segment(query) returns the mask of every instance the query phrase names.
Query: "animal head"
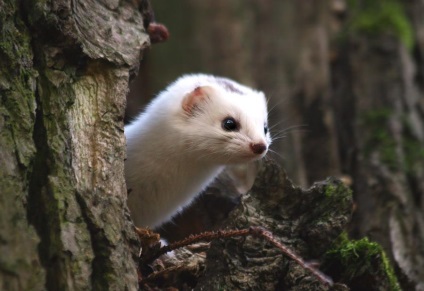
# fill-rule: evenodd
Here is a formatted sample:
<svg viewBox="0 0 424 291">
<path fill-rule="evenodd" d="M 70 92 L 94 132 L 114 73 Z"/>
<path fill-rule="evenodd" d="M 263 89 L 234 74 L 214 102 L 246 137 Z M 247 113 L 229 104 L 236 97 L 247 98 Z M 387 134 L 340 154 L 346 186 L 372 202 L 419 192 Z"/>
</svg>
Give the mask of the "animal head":
<svg viewBox="0 0 424 291">
<path fill-rule="evenodd" d="M 184 142 L 191 151 L 200 152 L 195 156 L 206 161 L 227 164 L 243 163 L 259 159 L 265 156 L 271 143 L 271 139 L 268 127 L 266 98 L 263 93 L 246 87 L 228 79 L 204 75 L 196 75 L 188 77 L 197 78 L 198 82 L 194 82 L 195 86 L 188 90 L 183 96 L 181 103 L 181 118 L 186 131 L 190 133 Z"/>
</svg>

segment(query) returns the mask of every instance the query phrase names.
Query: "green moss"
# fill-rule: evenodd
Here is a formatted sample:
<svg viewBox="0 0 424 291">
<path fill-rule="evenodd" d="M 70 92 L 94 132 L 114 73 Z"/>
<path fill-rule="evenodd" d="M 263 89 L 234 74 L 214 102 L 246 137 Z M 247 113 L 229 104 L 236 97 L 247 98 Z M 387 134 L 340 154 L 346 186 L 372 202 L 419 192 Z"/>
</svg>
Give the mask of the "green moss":
<svg viewBox="0 0 424 291">
<path fill-rule="evenodd" d="M 401 290 L 399 283 L 396 276 L 393 268 L 387 256 L 383 250 L 381 253 L 382 266 L 392 288 L 391 290 Z"/>
<path fill-rule="evenodd" d="M 336 189 L 337 188 L 333 185 L 328 185 L 325 189 L 325 196 L 328 198 L 333 196 Z"/>
<path fill-rule="evenodd" d="M 401 1 L 397 0 L 349 0 L 349 8 L 352 14 L 351 20 L 349 24 L 349 31 L 363 33 L 373 36 L 389 32 L 395 34 L 403 43 L 407 48 L 412 49 L 415 41 L 412 25 L 406 15 L 404 7 Z"/>
<path fill-rule="evenodd" d="M 28 188 L 28 178 L 31 174 L 32 169 L 31 165 L 35 155 L 35 147 L 33 139 L 33 131 L 35 116 L 35 79 L 37 74 L 32 65 L 33 58 L 30 32 L 22 19 L 21 8 L 22 1 L 8 0 L 2 2 L 0 12 L 0 141 L 0 146 L 5 163 L 0 166 L 0 187 L 1 191 L 0 208 L 4 211 L 3 215 L 5 219 L 0 232 L 0 237 L 5 238 L 2 242 L 2 247 L 8 250 L 7 254 L 3 255 L 0 260 L 0 273 L 5 274 L 4 279 L 0 284 L 6 289 L 43 290 L 45 277 L 44 269 L 40 264 L 37 248 L 40 241 L 32 225 L 27 222 Z"/>
<path fill-rule="evenodd" d="M 342 200 L 340 199 L 341 197 L 343 201 L 350 201 L 352 196 L 352 191 L 344 184 L 339 180 L 333 177 L 329 177 L 331 178 L 327 178 L 324 190 L 324 195 L 328 198 L 334 198 L 338 200 Z"/>
<path fill-rule="evenodd" d="M 361 117 L 361 121 L 364 128 L 367 128 L 367 137 L 365 141 L 365 147 L 363 151 L 366 158 L 369 158 L 372 152 L 378 151 L 381 161 L 391 169 L 398 169 L 399 165 L 398 156 L 396 152 L 396 143 L 390 133 L 388 129 L 388 122 L 389 118 L 392 114 L 392 110 L 383 108 L 378 110 L 368 112 Z"/>
<path fill-rule="evenodd" d="M 342 233 L 334 244 L 333 248 L 326 253 L 325 260 L 323 268 L 335 273 L 331 274 L 337 281 L 345 283 L 354 290 L 361 290 L 361 288 L 367 288 L 370 290 L 401 290 L 393 269 L 385 253 L 380 245 L 375 242 L 371 242 L 367 237 L 356 241 L 348 239 L 347 233 Z"/>
<path fill-rule="evenodd" d="M 15 15 L 16 11 L 15 3 L 10 3 L 6 2 L 3 8 L 3 12 L 0 16 L 0 49 L 0 85 L 1 89 L 0 96 L 4 109 L 4 113 L 7 117 L 8 130 L 10 130 L 16 148 L 19 161 L 23 166 L 28 166 L 34 152 L 34 148 L 31 141 L 33 126 L 35 107 L 35 97 L 33 92 L 36 74 L 32 67 L 32 52 L 29 33 L 23 22 Z M 8 122 L 8 120 L 19 120 L 19 122 Z"/>
<path fill-rule="evenodd" d="M 346 267 L 344 275 L 349 279 L 351 279 L 355 277 L 363 274 L 367 269 L 371 267 L 371 257 L 378 255 L 380 251 L 380 245 L 371 242 L 366 238 L 356 241 L 349 241 L 345 232 L 341 237 L 335 249 L 329 251 L 326 255 L 332 256 L 336 256 L 340 261 L 343 266 Z"/>
<path fill-rule="evenodd" d="M 2 57 L 1 61 L 10 62 L 8 63 L 14 67 L 10 67 L 2 68 L 2 71 L 8 71 L 12 68 L 14 68 L 21 71 L 26 69 L 32 67 L 32 52 L 30 38 L 25 24 L 18 18 L 13 15 L 15 9 L 14 5 L 10 3 L 6 3 L 4 8 L 7 13 L 2 14 L 0 19 L 2 24 L 0 31 L 0 53 Z M 17 71 L 15 75 L 19 75 L 19 71 Z"/>
<path fill-rule="evenodd" d="M 397 144 L 389 130 L 389 119 L 393 113 L 390 109 L 385 108 L 365 113 L 361 118 L 362 125 L 367 131 L 367 135 L 363 152 L 366 158 L 369 158 L 373 152 L 378 152 L 382 162 L 392 170 L 397 170 L 401 169 L 410 175 L 414 175 L 424 159 L 424 145 L 411 133 L 413 132 L 405 117 L 403 120 L 403 134 L 401 148 L 399 145 L 399 150 L 402 150 L 403 156 L 397 152 Z"/>
</svg>

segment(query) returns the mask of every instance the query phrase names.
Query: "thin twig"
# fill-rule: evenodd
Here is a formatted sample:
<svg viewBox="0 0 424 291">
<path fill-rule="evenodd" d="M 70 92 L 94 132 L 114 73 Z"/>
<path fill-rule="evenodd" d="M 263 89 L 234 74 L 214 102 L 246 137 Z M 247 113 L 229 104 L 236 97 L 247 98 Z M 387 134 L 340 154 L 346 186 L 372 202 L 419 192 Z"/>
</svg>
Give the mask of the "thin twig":
<svg viewBox="0 0 424 291">
<path fill-rule="evenodd" d="M 144 264 L 148 264 L 150 263 L 160 256 L 168 252 L 202 241 L 210 242 L 211 241 L 218 238 L 225 238 L 230 237 L 245 236 L 249 235 L 250 231 L 249 229 L 243 229 L 241 230 L 230 230 L 222 231 L 224 230 L 214 231 L 209 231 L 194 235 L 191 235 L 187 238 L 170 244 L 162 247 L 157 251 L 151 254 L 145 254 L 145 257 L 141 257 Z"/>
<path fill-rule="evenodd" d="M 321 282 L 326 285 L 330 286 L 334 285 L 332 279 L 324 274 L 316 268 L 311 265 L 313 264 L 306 263 L 302 258 L 298 256 L 291 250 L 286 246 L 281 243 L 275 239 L 271 232 L 261 227 L 249 227 L 250 234 L 256 237 L 265 239 L 271 243 L 280 250 L 286 255 L 295 261 L 303 268 L 309 271 Z"/>
<path fill-rule="evenodd" d="M 182 247 L 202 241 L 211 241 L 215 239 L 241 236 L 245 236 L 249 234 L 249 229 L 244 229 L 240 230 L 230 230 L 224 231 L 220 230 L 215 232 L 207 232 L 201 233 L 197 235 L 191 235 L 187 238 L 183 240 L 179 241 L 163 247 L 160 250 L 160 255 L 178 249 Z"/>
<path fill-rule="evenodd" d="M 184 269 L 184 266 L 174 266 L 163 270 L 155 272 L 151 274 L 145 278 L 142 279 L 139 284 L 142 285 L 146 284 L 148 282 L 154 281 L 157 279 L 162 277 L 166 274 L 183 269 Z"/>
<path fill-rule="evenodd" d="M 258 238 L 264 239 L 276 247 L 284 254 L 295 261 L 303 268 L 310 272 L 322 283 L 329 286 L 333 286 L 333 281 L 327 276 L 312 265 L 306 262 L 286 246 L 275 239 L 271 232 L 261 227 L 254 227 L 254 226 L 247 229 L 237 230 L 221 230 L 214 232 L 206 232 L 196 235 L 191 235 L 185 239 L 163 247 L 153 254 L 142 259 L 144 264 L 148 264 L 160 256 L 168 252 L 202 241 L 211 241 L 218 238 L 225 238 L 251 235 Z M 153 280 L 155 278 L 160 277 L 163 272 L 152 274 L 142 281 L 144 282 Z"/>
</svg>

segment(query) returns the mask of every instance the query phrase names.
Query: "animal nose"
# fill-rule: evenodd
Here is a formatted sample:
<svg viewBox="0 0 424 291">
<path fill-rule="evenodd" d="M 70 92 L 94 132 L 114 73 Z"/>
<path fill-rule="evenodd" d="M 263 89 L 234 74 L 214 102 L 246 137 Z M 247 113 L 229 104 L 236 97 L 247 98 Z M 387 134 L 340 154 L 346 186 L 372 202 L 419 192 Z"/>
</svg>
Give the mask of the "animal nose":
<svg viewBox="0 0 424 291">
<path fill-rule="evenodd" d="M 267 146 L 265 144 L 261 143 L 252 143 L 251 142 L 250 147 L 253 153 L 258 154 L 262 154 L 267 148 Z"/>
</svg>

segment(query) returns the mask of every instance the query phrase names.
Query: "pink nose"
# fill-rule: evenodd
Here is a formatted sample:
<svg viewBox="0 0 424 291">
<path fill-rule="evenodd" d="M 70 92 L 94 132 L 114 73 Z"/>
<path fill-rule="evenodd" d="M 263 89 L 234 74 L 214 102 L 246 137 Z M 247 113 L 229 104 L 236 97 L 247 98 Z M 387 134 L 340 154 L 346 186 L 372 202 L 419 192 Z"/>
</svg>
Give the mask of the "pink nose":
<svg viewBox="0 0 424 291">
<path fill-rule="evenodd" d="M 258 154 L 262 154 L 267 148 L 267 146 L 265 144 L 261 143 L 254 144 L 252 143 L 251 142 L 250 147 L 253 153 Z"/>
</svg>

